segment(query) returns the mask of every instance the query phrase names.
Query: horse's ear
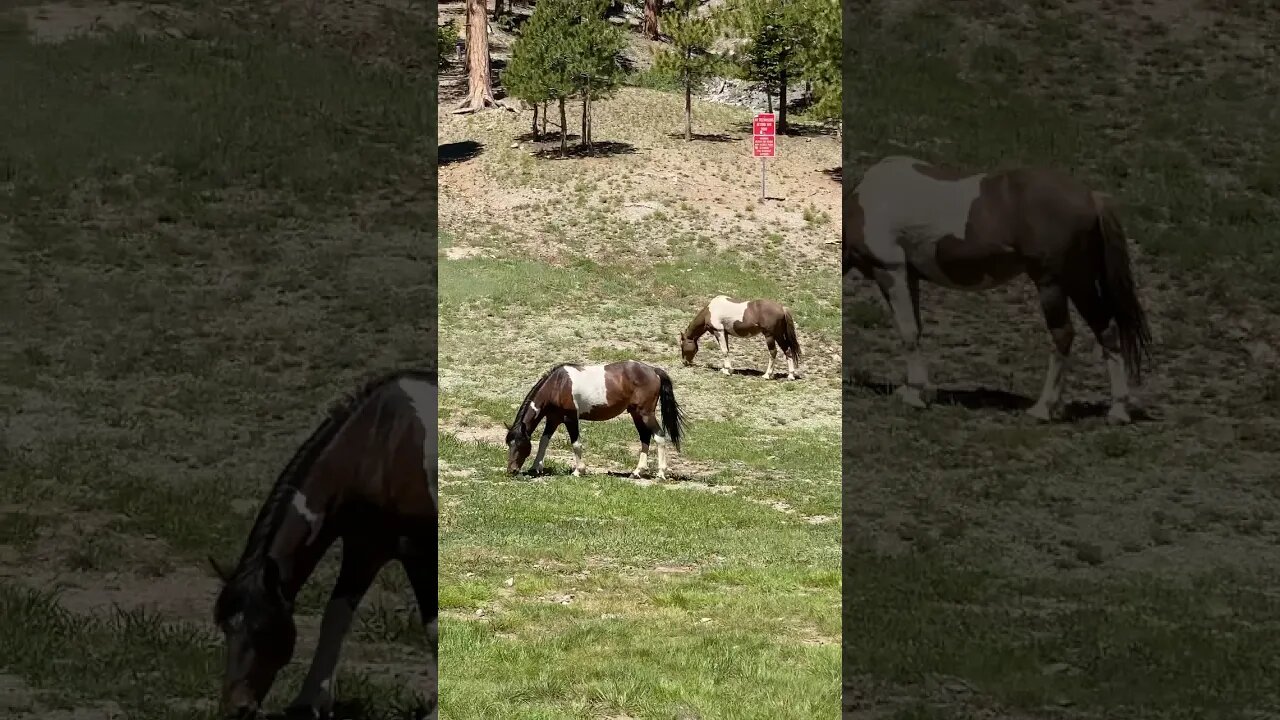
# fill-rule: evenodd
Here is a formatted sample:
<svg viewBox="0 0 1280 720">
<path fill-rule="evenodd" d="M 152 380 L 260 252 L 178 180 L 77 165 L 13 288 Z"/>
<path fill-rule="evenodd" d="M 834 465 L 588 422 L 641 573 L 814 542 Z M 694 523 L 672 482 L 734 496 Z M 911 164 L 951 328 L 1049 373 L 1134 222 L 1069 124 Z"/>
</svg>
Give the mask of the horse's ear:
<svg viewBox="0 0 1280 720">
<path fill-rule="evenodd" d="M 216 559 L 208 555 L 207 560 L 211 569 L 221 582 L 225 584 L 230 579 L 230 572 L 225 569 Z"/>
</svg>

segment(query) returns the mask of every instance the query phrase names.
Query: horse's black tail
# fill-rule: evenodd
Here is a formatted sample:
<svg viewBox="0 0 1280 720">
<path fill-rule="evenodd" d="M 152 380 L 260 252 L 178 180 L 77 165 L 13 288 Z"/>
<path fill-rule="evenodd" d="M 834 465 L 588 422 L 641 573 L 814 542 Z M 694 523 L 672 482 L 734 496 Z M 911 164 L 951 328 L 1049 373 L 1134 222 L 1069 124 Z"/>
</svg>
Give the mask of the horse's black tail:
<svg viewBox="0 0 1280 720">
<path fill-rule="evenodd" d="M 1136 383 L 1141 383 L 1142 360 L 1149 357 L 1149 347 L 1152 341 L 1144 310 L 1138 298 L 1125 234 L 1117 214 L 1101 195 L 1094 193 L 1094 202 L 1098 209 L 1099 232 L 1102 240 L 1102 277 L 1099 285 L 1103 299 L 1113 315 L 1116 323 L 1121 354 L 1126 370 Z"/>
<path fill-rule="evenodd" d="M 783 350 L 791 355 L 798 370 L 801 360 L 802 352 L 792 314 L 789 308 L 783 307 L 783 326 L 777 341 Z"/>
<path fill-rule="evenodd" d="M 660 379 L 659 402 L 662 424 L 666 437 L 676 449 L 680 450 L 684 429 L 686 423 L 683 412 L 674 395 L 673 384 L 669 376 L 664 370 L 654 368 Z"/>
</svg>

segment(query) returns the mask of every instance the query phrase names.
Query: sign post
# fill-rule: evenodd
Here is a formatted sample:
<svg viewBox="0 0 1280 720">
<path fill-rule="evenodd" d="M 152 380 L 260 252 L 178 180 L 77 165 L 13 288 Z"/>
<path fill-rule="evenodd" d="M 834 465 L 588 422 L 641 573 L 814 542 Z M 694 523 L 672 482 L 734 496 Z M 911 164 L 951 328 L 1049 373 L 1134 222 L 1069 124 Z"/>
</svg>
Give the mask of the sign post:
<svg viewBox="0 0 1280 720">
<path fill-rule="evenodd" d="M 761 201 L 767 200 L 766 183 L 766 166 L 767 158 L 774 157 L 776 153 L 775 134 L 776 123 L 774 113 L 760 113 L 755 116 L 752 123 L 753 133 L 753 156 L 761 159 Z"/>
</svg>

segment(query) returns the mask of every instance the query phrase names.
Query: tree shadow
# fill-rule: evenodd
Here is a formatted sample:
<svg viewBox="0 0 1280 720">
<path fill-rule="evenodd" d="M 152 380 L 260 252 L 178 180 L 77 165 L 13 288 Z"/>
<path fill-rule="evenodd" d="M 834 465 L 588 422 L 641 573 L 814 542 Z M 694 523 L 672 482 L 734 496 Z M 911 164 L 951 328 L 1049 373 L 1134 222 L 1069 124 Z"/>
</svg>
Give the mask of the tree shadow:
<svg viewBox="0 0 1280 720">
<path fill-rule="evenodd" d="M 571 144 L 562 152 L 559 146 L 559 140 L 558 135 L 553 146 L 543 148 L 532 154 L 536 157 L 547 159 L 566 159 L 584 157 L 604 157 L 633 154 L 636 152 L 636 147 L 628 143 L 607 141 L 593 143 L 590 147 L 579 144 Z M 570 135 L 568 139 L 572 140 L 574 136 Z"/>
<path fill-rule="evenodd" d="M 820 171 L 834 181 L 834 182 L 842 184 L 843 178 L 843 169 L 842 165 L 837 167 L 829 168 Z"/>
<path fill-rule="evenodd" d="M 956 406 L 975 411 L 992 410 L 1008 413 L 1021 413 L 1031 408 L 1037 402 L 1033 398 L 1017 393 L 982 387 L 967 389 L 955 389 L 937 388 L 934 405 Z M 1064 405 L 1062 421 L 1071 422 L 1105 417 L 1110 409 L 1110 403 L 1105 401 L 1071 401 Z M 858 379 L 850 384 L 882 396 L 889 396 L 894 394 L 898 386 L 890 383 Z M 1132 408 L 1130 412 L 1132 422 L 1145 422 L 1154 418 L 1144 409 Z"/>
<path fill-rule="evenodd" d="M 695 133 L 692 134 L 692 141 L 724 143 L 733 142 L 746 139 L 740 137 L 736 137 L 725 133 Z M 668 133 L 668 137 L 677 140 L 684 140 L 685 136 L 683 132 Z"/>
<path fill-rule="evenodd" d="M 481 154 L 484 148 L 484 144 L 471 140 L 441 144 L 438 149 L 438 164 L 442 166 L 473 159 Z"/>
</svg>

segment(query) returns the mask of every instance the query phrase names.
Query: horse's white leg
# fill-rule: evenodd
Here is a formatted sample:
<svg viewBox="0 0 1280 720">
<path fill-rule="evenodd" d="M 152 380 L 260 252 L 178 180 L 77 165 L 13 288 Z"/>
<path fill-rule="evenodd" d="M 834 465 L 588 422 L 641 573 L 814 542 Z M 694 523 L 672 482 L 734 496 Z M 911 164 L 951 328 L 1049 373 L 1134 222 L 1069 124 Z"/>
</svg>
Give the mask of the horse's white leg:
<svg viewBox="0 0 1280 720">
<path fill-rule="evenodd" d="M 1041 394 L 1038 400 L 1028 413 L 1031 417 L 1048 422 L 1061 416 L 1063 388 L 1074 337 L 1074 331 L 1069 311 L 1068 296 L 1063 287 L 1056 281 L 1042 281 L 1037 283 L 1039 298 L 1043 314 L 1054 344 Z"/>
<path fill-rule="evenodd" d="M 777 346 L 775 341 L 771 338 L 766 337 L 767 348 L 769 352 L 769 361 L 764 376 L 767 379 L 773 379 L 773 370 L 776 359 L 777 351 Z"/>
<path fill-rule="evenodd" d="M 1132 399 L 1128 374 L 1121 356 L 1118 352 L 1112 352 L 1103 344 L 1103 354 L 1109 377 L 1112 401 L 1107 417 L 1108 421 L 1114 424 L 1127 424 L 1131 422 L 1128 405 L 1132 403 Z"/>
<path fill-rule="evenodd" d="M 1070 298 L 1093 332 L 1101 348 L 1109 378 L 1112 402 L 1107 417 L 1108 422 L 1115 424 L 1128 424 L 1131 420 L 1129 410 L 1131 401 L 1129 377 L 1121 355 L 1117 327 L 1112 317 L 1113 313 L 1099 293 L 1093 280 L 1089 277 L 1089 282 L 1079 282 Z"/>
<path fill-rule="evenodd" d="M 656 477 L 659 480 L 665 480 L 666 462 L 666 453 L 665 449 L 666 439 L 664 435 L 656 433 L 653 437 L 653 443 L 656 450 L 658 467 Z"/>
<path fill-rule="evenodd" d="M 637 464 L 631 476 L 635 478 L 640 478 L 647 469 L 648 465 L 648 461 L 649 443 L 641 443 Z"/>
<path fill-rule="evenodd" d="M 640 415 L 633 414 L 633 420 L 640 439 L 640 450 L 637 464 L 632 474 L 632 478 L 640 478 L 643 472 L 647 470 L 648 462 L 648 455 L 652 434 L 649 429 L 647 424 Z"/>
<path fill-rule="evenodd" d="M 875 270 L 875 279 L 880 290 L 890 307 L 904 347 L 907 370 L 906 384 L 898 389 L 897 394 L 909 406 L 922 408 L 927 406 L 926 394 L 928 382 L 927 370 L 920 348 L 921 327 L 919 317 L 919 279 L 905 266 L 892 270 Z"/>
<path fill-rule="evenodd" d="M 571 446 L 575 457 L 575 466 L 571 474 L 576 477 L 580 476 L 586 472 L 586 468 L 583 458 L 583 446 L 580 438 L 578 421 L 575 417 L 572 421 L 566 421 L 565 424 L 571 442 Z"/>
<path fill-rule="evenodd" d="M 796 380 L 796 371 L 798 368 L 793 356 L 788 353 L 784 353 L 787 363 L 787 380 Z"/>
<path fill-rule="evenodd" d="M 722 367 L 721 372 L 726 375 L 732 375 L 732 370 L 731 363 L 729 357 L 729 347 L 727 330 L 713 331 L 714 334 L 722 352 Z"/>
</svg>

